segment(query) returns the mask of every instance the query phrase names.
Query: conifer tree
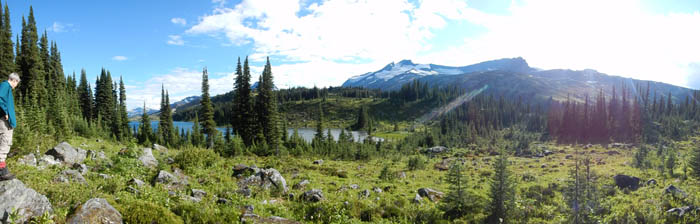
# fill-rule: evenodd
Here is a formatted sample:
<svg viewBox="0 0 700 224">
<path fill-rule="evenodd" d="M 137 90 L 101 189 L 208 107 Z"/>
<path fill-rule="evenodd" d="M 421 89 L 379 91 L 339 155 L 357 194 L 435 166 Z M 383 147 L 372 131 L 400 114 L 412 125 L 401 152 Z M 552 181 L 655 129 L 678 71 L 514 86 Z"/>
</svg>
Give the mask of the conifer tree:
<svg viewBox="0 0 700 224">
<path fill-rule="evenodd" d="M 102 128 L 112 127 L 114 119 L 113 117 L 116 105 L 114 97 L 114 90 L 111 75 L 106 69 L 102 68 L 101 73 L 99 77 L 96 82 L 95 99 L 95 115 L 100 118 L 99 123 L 103 126 Z"/>
<path fill-rule="evenodd" d="M 690 159 L 688 162 L 689 165 L 692 170 L 692 175 L 696 177 L 696 178 L 700 178 L 700 146 L 698 146 L 696 145 L 692 152 L 692 156 L 691 154 Z"/>
<path fill-rule="evenodd" d="M 206 135 L 206 148 L 213 148 L 213 140 L 217 132 L 216 128 L 216 124 L 214 121 L 214 112 L 211 100 L 210 101 L 209 91 L 208 76 L 206 67 L 204 68 L 202 78 L 202 97 L 200 101 L 201 106 L 200 111 L 203 117 L 202 116 L 201 124 L 192 124 L 195 125 L 201 125 L 203 131 Z"/>
<path fill-rule="evenodd" d="M 464 174 L 463 168 L 460 162 L 455 162 L 450 168 L 446 176 L 446 180 L 449 184 L 449 192 L 441 202 L 439 207 L 444 213 L 444 217 L 450 220 L 452 220 L 471 214 L 476 214 L 479 207 L 475 202 L 473 196 L 466 190 L 468 189 L 467 182 L 467 178 Z"/>
<path fill-rule="evenodd" d="M 92 91 L 89 85 L 86 77 L 86 73 L 85 69 L 82 69 L 81 72 L 80 84 L 78 86 L 77 93 L 79 98 L 79 103 L 83 118 L 91 122 L 93 115 L 92 111 L 93 107 Z"/>
<path fill-rule="evenodd" d="M 490 194 L 491 202 L 489 208 L 490 214 L 487 219 L 487 223 L 510 223 L 509 215 L 514 208 L 515 183 L 511 176 L 510 170 L 508 168 L 508 159 L 506 153 L 502 150 L 498 158 L 494 164 L 494 172 L 490 186 L 491 187 Z"/>
<path fill-rule="evenodd" d="M 241 136 L 245 145 L 248 146 L 252 145 L 255 136 L 257 132 L 254 129 L 255 121 L 254 123 L 253 103 L 251 98 L 250 75 L 247 56 L 242 69 L 239 57 L 236 73 L 236 78 L 234 84 L 234 116 L 232 126 L 235 133 Z"/>
<path fill-rule="evenodd" d="M 138 140 L 140 144 L 146 144 L 144 145 L 150 144 L 150 141 L 152 133 L 151 123 L 150 118 L 147 112 L 145 101 L 144 100 L 143 113 L 141 118 L 141 122 L 139 126 L 138 136 Z"/>
<path fill-rule="evenodd" d="M 10 12 L 6 2 L 4 7 L 4 11 L 0 17 L 1 24 L 0 31 L 0 80 L 6 80 L 9 73 L 16 71 L 15 61 L 15 53 L 13 49 L 14 45 L 12 41 L 12 33 L 10 19 Z"/>
<path fill-rule="evenodd" d="M 268 58 L 258 85 L 258 94 L 255 103 L 256 106 L 257 124 L 261 130 L 267 143 L 268 147 L 278 150 L 279 138 L 279 132 L 277 116 L 277 104 L 271 68 L 269 58 Z M 280 153 L 277 150 L 276 153 Z"/>
<path fill-rule="evenodd" d="M 314 139 L 314 143 L 319 142 L 317 143 L 321 143 L 325 141 L 324 130 L 324 121 L 323 108 L 321 103 L 319 103 L 318 115 L 317 118 L 316 127 L 316 131 L 313 141 Z"/>
<path fill-rule="evenodd" d="M 129 125 L 129 121 L 127 112 L 126 97 L 126 92 L 123 80 L 123 79 L 120 75 L 119 90 L 119 110 L 118 110 L 121 123 L 122 135 L 128 139 L 131 135 Z M 145 111 L 145 106 L 144 109 Z"/>
<path fill-rule="evenodd" d="M 197 125 L 199 122 L 198 115 L 196 112 L 195 115 L 192 128 L 191 140 L 191 144 L 194 146 L 201 146 L 204 142 L 204 137 L 202 133 L 201 132 L 199 125 Z"/>
<path fill-rule="evenodd" d="M 22 78 L 22 82 L 19 87 L 21 96 L 24 96 L 24 100 L 30 100 L 37 103 L 41 103 L 43 95 L 41 95 L 42 89 L 44 89 L 44 71 L 39 49 L 37 44 L 39 39 L 38 37 L 35 18 L 33 13 L 33 9 L 30 5 L 30 11 L 27 22 L 23 19 L 22 25 L 21 48 L 21 52 L 19 60 L 19 68 Z M 32 123 L 44 120 L 31 115 L 30 115 Z M 34 101 L 30 99 L 34 97 Z"/>
<path fill-rule="evenodd" d="M 157 135 L 159 143 L 165 145 L 170 146 L 174 145 L 177 141 L 176 142 L 177 133 L 173 123 L 172 114 L 172 110 L 170 106 L 169 95 L 162 85 L 161 104 L 158 129 Z"/>
</svg>

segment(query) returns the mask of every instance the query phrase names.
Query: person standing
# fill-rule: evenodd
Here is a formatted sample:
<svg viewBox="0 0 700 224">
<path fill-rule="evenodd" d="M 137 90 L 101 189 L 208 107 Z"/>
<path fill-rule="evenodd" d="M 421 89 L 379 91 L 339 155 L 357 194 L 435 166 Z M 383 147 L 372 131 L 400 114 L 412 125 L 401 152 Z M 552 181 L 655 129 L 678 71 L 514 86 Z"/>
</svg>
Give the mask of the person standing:
<svg viewBox="0 0 700 224">
<path fill-rule="evenodd" d="M 12 173 L 10 173 L 6 163 L 6 159 L 12 144 L 12 140 L 13 130 L 16 126 L 16 121 L 14 104 L 13 89 L 20 83 L 20 79 L 17 73 L 11 73 L 9 76 L 7 81 L 0 83 L 0 157 L 0 181 L 9 180 L 16 178 Z"/>
</svg>

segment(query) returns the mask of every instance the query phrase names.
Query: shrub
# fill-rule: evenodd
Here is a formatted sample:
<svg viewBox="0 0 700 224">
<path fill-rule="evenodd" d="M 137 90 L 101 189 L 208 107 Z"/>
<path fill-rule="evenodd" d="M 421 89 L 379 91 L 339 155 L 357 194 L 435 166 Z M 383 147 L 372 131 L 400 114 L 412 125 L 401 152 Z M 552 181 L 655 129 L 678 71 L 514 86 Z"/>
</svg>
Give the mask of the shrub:
<svg viewBox="0 0 700 224">
<path fill-rule="evenodd" d="M 123 216 L 123 221 L 126 223 L 156 223 L 160 224 L 183 223 L 183 221 L 172 212 L 164 207 L 157 205 L 151 202 L 140 200 L 134 200 L 124 204 L 118 205 L 116 206 L 120 212 Z"/>
<path fill-rule="evenodd" d="M 196 205 L 191 203 L 184 203 L 177 206 L 172 211 L 183 219 L 185 223 L 236 223 L 238 220 L 238 216 L 237 212 L 231 211 L 223 211 L 220 209 L 209 209 L 209 207 L 204 207 L 200 205 Z"/>
<path fill-rule="evenodd" d="M 381 170 L 379 178 L 381 180 L 390 181 L 395 179 L 396 177 L 389 168 L 389 166 L 387 165 Z"/>
<path fill-rule="evenodd" d="M 425 168 L 426 164 L 425 160 L 420 156 L 413 156 L 415 157 L 411 157 L 408 161 L 407 168 L 410 170 L 421 170 Z"/>
<path fill-rule="evenodd" d="M 179 154 L 175 158 L 176 163 L 184 170 L 202 167 L 209 167 L 216 163 L 221 158 L 212 150 L 197 148 L 186 148 L 181 150 Z"/>
</svg>

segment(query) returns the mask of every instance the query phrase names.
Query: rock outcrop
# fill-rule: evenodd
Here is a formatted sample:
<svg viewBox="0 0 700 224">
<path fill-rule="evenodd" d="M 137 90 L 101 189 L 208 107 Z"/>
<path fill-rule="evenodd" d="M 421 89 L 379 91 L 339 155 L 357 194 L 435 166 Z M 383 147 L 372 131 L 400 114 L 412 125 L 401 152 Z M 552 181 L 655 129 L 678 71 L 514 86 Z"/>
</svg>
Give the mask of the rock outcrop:
<svg viewBox="0 0 700 224">
<path fill-rule="evenodd" d="M 248 170 L 257 171 L 257 172 L 249 176 L 239 180 L 238 183 L 239 188 L 245 188 L 255 186 L 261 187 L 263 189 L 268 190 L 270 189 L 282 193 L 286 193 L 288 190 L 287 186 L 286 181 L 282 175 L 276 169 L 272 168 L 267 169 L 249 168 L 240 169 L 237 174 L 236 168 L 234 166 L 234 175 L 242 174 L 243 170 Z"/>
<path fill-rule="evenodd" d="M 323 200 L 324 198 L 322 191 L 318 189 L 311 189 L 313 190 L 306 191 L 302 196 L 305 201 L 312 202 L 318 202 Z"/>
<path fill-rule="evenodd" d="M 430 188 L 419 188 L 417 192 L 419 196 L 423 197 L 427 197 L 430 201 L 435 202 L 439 200 L 443 197 L 444 193 L 440 192 Z"/>
<path fill-rule="evenodd" d="M 154 168 L 158 166 L 158 162 L 154 156 L 153 157 L 152 149 L 150 148 L 144 148 L 143 150 L 142 148 L 142 153 L 138 158 L 142 165 L 146 167 Z"/>
<path fill-rule="evenodd" d="M 71 166 L 76 163 L 82 163 L 86 159 L 87 155 L 87 151 L 79 148 L 74 148 L 66 142 L 62 142 L 45 153 L 47 155 L 51 155 L 57 160 L 62 162 L 67 165 Z"/>
<path fill-rule="evenodd" d="M 121 213 L 108 203 L 105 199 L 99 198 L 93 198 L 84 203 L 84 204 L 77 208 L 75 212 L 66 222 L 72 224 L 94 223 L 109 224 L 122 223 L 122 217 Z"/>
<path fill-rule="evenodd" d="M 25 186 L 21 181 L 17 179 L 5 181 L 0 182 L 0 223 L 22 223 L 27 222 L 30 218 L 42 216 L 45 213 L 52 213 L 53 211 L 51 204 L 47 198 L 34 190 Z M 17 220 L 9 220 L 11 211 L 16 211 L 18 215 Z"/>
</svg>

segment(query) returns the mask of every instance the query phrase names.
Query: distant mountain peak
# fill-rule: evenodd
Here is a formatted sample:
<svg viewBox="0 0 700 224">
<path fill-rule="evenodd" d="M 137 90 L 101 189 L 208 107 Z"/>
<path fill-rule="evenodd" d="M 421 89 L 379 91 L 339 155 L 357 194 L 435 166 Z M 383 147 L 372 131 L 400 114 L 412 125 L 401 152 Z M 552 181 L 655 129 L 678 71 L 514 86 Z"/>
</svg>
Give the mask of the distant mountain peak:
<svg viewBox="0 0 700 224">
<path fill-rule="evenodd" d="M 499 70 L 515 72 L 530 72 L 536 70 L 531 68 L 521 56 L 516 58 L 507 58 L 483 62 L 471 65 L 460 67 L 456 67 L 433 64 L 417 64 L 408 59 L 390 63 L 380 70 L 375 72 L 371 72 L 352 77 L 345 82 L 342 86 L 355 86 L 371 88 L 394 89 L 398 89 L 401 85 L 411 81 L 417 78 L 436 75 L 457 75 L 478 72 Z"/>
</svg>

